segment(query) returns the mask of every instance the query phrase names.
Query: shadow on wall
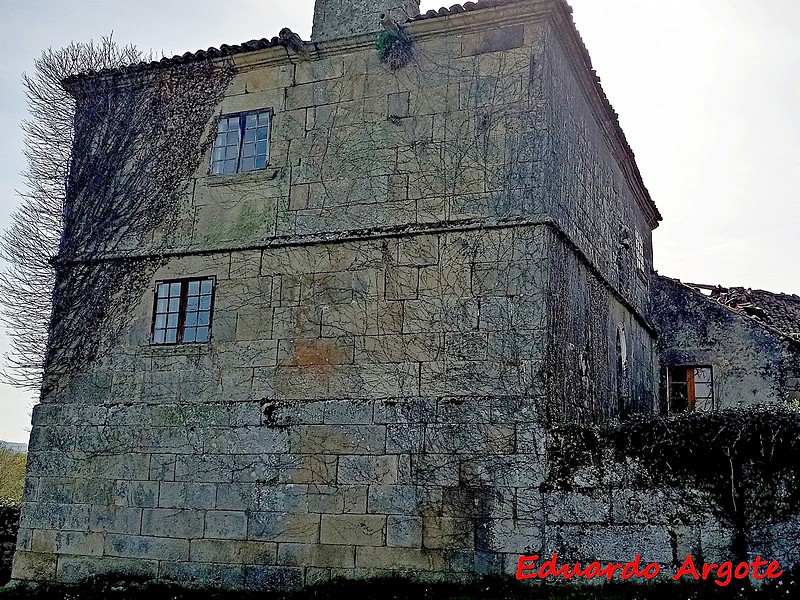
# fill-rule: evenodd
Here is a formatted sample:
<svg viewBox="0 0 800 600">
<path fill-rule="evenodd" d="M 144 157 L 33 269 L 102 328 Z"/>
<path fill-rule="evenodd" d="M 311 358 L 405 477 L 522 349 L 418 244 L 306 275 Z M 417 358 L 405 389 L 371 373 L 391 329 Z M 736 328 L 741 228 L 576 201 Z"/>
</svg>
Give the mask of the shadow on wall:
<svg viewBox="0 0 800 600">
<path fill-rule="evenodd" d="M 0 586 L 10 581 L 12 562 L 19 522 L 20 512 L 19 505 L 10 503 L 6 504 L 4 500 L 0 500 Z"/>
</svg>

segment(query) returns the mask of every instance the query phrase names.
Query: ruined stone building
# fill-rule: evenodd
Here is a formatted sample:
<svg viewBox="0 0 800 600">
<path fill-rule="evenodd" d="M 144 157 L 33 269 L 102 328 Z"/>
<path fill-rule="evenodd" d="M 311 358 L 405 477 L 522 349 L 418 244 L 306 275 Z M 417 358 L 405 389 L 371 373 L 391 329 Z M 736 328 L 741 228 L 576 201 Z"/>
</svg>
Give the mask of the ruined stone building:
<svg viewBox="0 0 800 600">
<path fill-rule="evenodd" d="M 486 0 L 420 14 L 415 0 L 317 0 L 310 43 L 284 29 L 281 36 L 68 79 L 65 84 L 76 101 L 76 137 L 43 395 L 34 412 L 28 476 L 13 575 L 16 579 L 73 581 L 108 572 L 252 589 L 395 571 L 418 574 L 514 572 L 518 555 L 529 549 L 628 561 L 633 547 L 647 559 L 666 564 L 698 543 L 696 528 L 671 529 L 660 507 L 634 491 L 559 492 L 542 489 L 547 467 L 545 433 L 549 423 L 598 421 L 635 414 L 710 408 L 764 399 L 781 400 L 797 380 L 797 329 L 653 274 L 651 232 L 661 219 L 563 0 Z M 792 314 L 785 321 L 796 323 L 798 298 L 769 296 Z"/>
<path fill-rule="evenodd" d="M 768 401 L 799 401 L 800 394 L 800 297 L 757 290 L 686 284 L 664 277 L 655 277 L 652 297 L 653 317 L 659 328 L 659 362 L 661 370 L 660 407 L 662 412 L 680 410 L 680 389 L 667 387 L 685 379 L 686 365 L 703 366 L 713 374 L 711 385 L 703 387 L 702 394 L 710 398 L 706 403 L 709 409 Z"/>
</svg>

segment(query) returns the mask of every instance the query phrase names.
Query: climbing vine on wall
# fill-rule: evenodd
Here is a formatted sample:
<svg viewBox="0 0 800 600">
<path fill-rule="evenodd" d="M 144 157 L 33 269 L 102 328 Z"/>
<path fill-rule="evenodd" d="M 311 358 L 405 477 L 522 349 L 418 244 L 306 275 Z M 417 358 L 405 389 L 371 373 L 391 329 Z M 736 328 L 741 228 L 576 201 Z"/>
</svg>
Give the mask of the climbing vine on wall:
<svg viewBox="0 0 800 600">
<path fill-rule="evenodd" d="M 0 294 L 4 299 L 0 317 L 9 330 L 12 350 L 5 358 L 7 369 L 2 373 L 6 382 L 22 387 L 39 389 L 52 306 L 51 300 L 55 273 L 50 262 L 57 252 L 61 236 L 67 177 L 70 169 L 74 132 L 75 101 L 61 84 L 64 78 L 79 72 L 115 68 L 147 58 L 133 46 L 118 46 L 109 35 L 98 42 L 73 43 L 63 49 L 47 49 L 36 62 L 33 74 L 24 73 L 21 80 L 28 99 L 29 119 L 23 123 L 27 169 L 22 175 L 26 186 L 19 194 L 19 206 L 11 216 L 11 222 L 0 239 L 0 255 L 8 265 L 0 274 Z"/>
<path fill-rule="evenodd" d="M 69 84 L 77 99 L 72 167 L 69 176 L 64 216 L 64 234 L 56 260 L 56 289 L 47 359 L 48 376 L 79 371 L 123 331 L 130 308 L 137 302 L 155 270 L 162 262 L 158 255 L 175 247 L 185 187 L 198 167 L 213 136 L 203 137 L 208 122 L 235 72 L 231 66 L 221 67 L 210 61 L 199 61 L 142 74 L 127 80 L 119 78 L 98 78 Z M 139 256 L 139 248 L 146 244 L 155 244 L 156 257 Z"/>
<path fill-rule="evenodd" d="M 201 143 L 205 128 L 234 73 L 233 67 L 206 60 L 145 70 L 126 76 L 75 77 L 78 73 L 118 68 L 146 58 L 133 47 L 118 48 L 109 37 L 96 44 L 74 44 L 62 50 L 46 51 L 36 65 L 36 75 L 22 78 L 28 92 L 31 120 L 25 124 L 28 190 L 0 245 L 0 253 L 12 266 L 0 275 L 0 288 L 9 305 L 2 318 L 13 333 L 10 382 L 38 389 L 44 365 L 52 382 L 60 374 L 77 372 L 97 355 L 100 348 L 120 334 L 130 306 L 137 300 L 160 260 L 138 256 L 138 250 L 146 241 L 164 250 L 171 248 L 181 209 L 181 194 L 208 147 Z"/>
<path fill-rule="evenodd" d="M 795 515 L 800 509 L 800 411 L 793 407 L 771 404 L 760 404 L 749 407 L 709 412 L 687 413 L 667 418 L 642 417 L 600 426 L 568 426 L 555 429 L 548 448 L 551 459 L 550 484 L 560 487 L 575 486 L 574 474 L 589 468 L 600 478 L 615 464 L 635 464 L 645 483 L 651 486 L 667 486 L 680 491 L 688 506 L 700 500 L 695 508 L 708 510 L 734 531 L 730 549 L 737 560 L 746 560 L 751 535 L 761 527 L 781 522 Z"/>
</svg>

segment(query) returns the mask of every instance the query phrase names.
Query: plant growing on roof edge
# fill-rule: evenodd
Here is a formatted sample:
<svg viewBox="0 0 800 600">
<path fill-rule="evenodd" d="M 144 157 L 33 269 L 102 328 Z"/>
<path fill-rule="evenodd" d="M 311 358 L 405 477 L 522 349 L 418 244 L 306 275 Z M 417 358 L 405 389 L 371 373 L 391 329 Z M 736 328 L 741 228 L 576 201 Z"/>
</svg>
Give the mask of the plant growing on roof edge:
<svg viewBox="0 0 800 600">
<path fill-rule="evenodd" d="M 378 34 L 376 45 L 378 52 L 380 61 L 386 64 L 392 70 L 396 70 L 406 65 L 411 59 L 413 51 L 413 44 L 411 40 L 404 36 L 397 36 L 387 31 L 383 31 Z"/>
</svg>

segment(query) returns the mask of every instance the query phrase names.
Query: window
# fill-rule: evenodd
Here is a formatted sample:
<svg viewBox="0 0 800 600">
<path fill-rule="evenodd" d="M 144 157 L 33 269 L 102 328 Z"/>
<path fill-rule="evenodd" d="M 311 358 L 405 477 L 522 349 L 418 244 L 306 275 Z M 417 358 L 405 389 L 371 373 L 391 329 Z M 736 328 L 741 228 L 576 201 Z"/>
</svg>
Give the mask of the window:
<svg viewBox="0 0 800 600">
<path fill-rule="evenodd" d="M 201 279 L 189 279 L 156 283 L 156 290 L 152 340 L 152 344 L 171 344 L 209 341 L 210 334 L 214 279 L 209 277 Z"/>
<path fill-rule="evenodd" d="M 211 173 L 216 174 L 247 172 L 265 168 L 268 164 L 269 152 L 269 142 L 271 115 L 270 111 L 261 111 L 224 116 L 220 118 L 212 152 Z"/>
<path fill-rule="evenodd" d="M 635 242 L 636 264 L 638 270 L 644 273 L 645 269 L 644 240 L 642 235 L 636 229 L 635 238 Z"/>
<path fill-rule="evenodd" d="M 616 345 L 616 354 L 617 358 L 616 363 L 617 406 L 619 418 L 625 418 L 631 415 L 628 375 L 628 364 L 627 341 L 624 328 L 621 323 L 617 326 Z"/>
<path fill-rule="evenodd" d="M 689 366 L 687 367 L 670 367 L 668 371 L 669 399 L 671 412 L 696 411 L 707 411 L 715 409 L 712 366 Z"/>
</svg>

